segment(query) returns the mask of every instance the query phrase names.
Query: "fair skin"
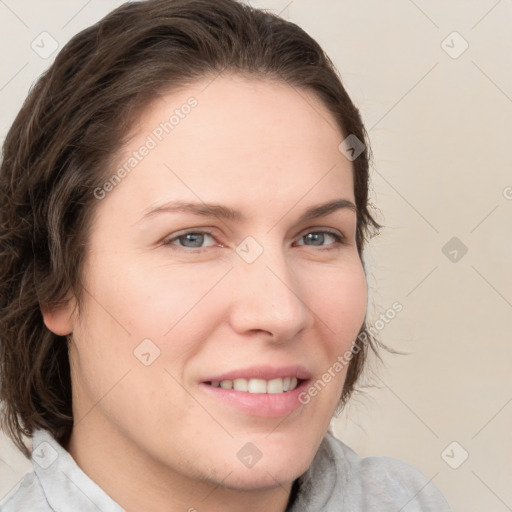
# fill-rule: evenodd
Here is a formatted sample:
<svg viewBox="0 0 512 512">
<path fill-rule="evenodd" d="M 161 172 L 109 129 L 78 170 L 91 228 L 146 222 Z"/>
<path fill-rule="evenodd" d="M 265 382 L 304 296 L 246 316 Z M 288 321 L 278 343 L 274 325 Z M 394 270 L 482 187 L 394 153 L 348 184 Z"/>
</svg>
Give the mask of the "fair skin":
<svg viewBox="0 0 512 512">
<path fill-rule="evenodd" d="M 211 78 L 158 99 L 142 114 L 117 163 L 142 146 L 154 129 L 192 95 L 199 103 L 96 207 L 85 265 L 83 302 L 78 316 L 73 299 L 64 309 L 44 312 L 45 324 L 57 334 L 71 334 L 70 359 L 72 369 L 74 429 L 66 448 L 84 471 L 127 511 L 249 511 L 284 512 L 293 480 L 307 470 L 324 436 L 339 399 L 347 372 L 345 367 L 307 406 L 298 402 L 297 393 L 319 378 L 353 343 L 365 318 L 367 295 L 366 280 L 355 242 L 356 212 L 346 207 L 316 218 L 298 220 L 309 208 L 340 199 L 354 203 L 352 165 L 337 148 L 343 138 L 331 114 L 312 92 L 298 92 L 284 83 L 223 75 L 207 86 Z M 214 387 L 207 381 L 220 376 L 252 376 L 268 380 L 299 376 L 297 390 L 263 394 Z M 175 211 L 143 216 L 150 209 L 176 200 L 219 204 L 239 211 L 244 218 L 226 218 Z M 250 235 L 264 251 L 250 264 L 235 249 Z M 149 338 L 154 345 L 143 345 L 146 359 L 158 348 L 161 355 L 147 366 L 133 355 L 142 340 Z M 238 453 L 248 443 L 249 454 L 261 453 L 261 458 L 249 468 Z M 256 245 L 247 245 L 244 252 L 255 255 Z M 185 238 L 183 231 L 198 233 Z M 340 244 L 334 234 L 346 238 Z"/>
</svg>

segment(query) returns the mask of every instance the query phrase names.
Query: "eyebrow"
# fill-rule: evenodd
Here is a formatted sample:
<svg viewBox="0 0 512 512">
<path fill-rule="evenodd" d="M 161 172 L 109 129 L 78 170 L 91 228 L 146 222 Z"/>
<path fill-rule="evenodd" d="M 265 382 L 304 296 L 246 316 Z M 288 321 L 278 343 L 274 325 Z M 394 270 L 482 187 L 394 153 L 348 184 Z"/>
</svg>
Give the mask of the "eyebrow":
<svg viewBox="0 0 512 512">
<path fill-rule="evenodd" d="M 223 205 L 211 203 L 197 202 L 173 201 L 146 210 L 142 217 L 138 223 L 162 213 L 190 213 L 196 215 L 208 217 L 215 217 L 232 221 L 242 221 L 247 218 L 242 212 Z M 340 198 L 321 204 L 310 207 L 301 215 L 298 221 L 300 223 L 330 214 L 338 210 L 343 209 L 353 210 L 357 214 L 357 209 L 354 203 L 347 199 Z"/>
</svg>

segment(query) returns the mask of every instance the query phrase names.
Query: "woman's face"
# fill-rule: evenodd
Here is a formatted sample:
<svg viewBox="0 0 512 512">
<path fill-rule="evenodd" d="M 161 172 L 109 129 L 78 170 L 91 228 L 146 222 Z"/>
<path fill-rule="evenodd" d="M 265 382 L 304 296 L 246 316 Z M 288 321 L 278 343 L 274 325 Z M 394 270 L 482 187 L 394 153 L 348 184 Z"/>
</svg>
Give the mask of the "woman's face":
<svg viewBox="0 0 512 512">
<path fill-rule="evenodd" d="M 79 317 L 71 315 L 71 356 L 75 423 L 73 435 L 87 432 L 94 445 L 124 455 L 149 473 L 163 470 L 185 479 L 210 482 L 237 489 L 264 489 L 290 482 L 306 470 L 316 453 L 340 397 L 347 370 L 332 371 L 337 358 L 350 349 L 364 320 L 367 299 L 365 278 L 355 241 L 356 214 L 345 202 L 355 203 L 351 162 L 337 149 L 342 139 L 333 117 L 313 93 L 270 81 L 225 76 L 158 98 L 142 115 L 112 170 L 114 184 L 95 191 L 98 198 L 84 270 L 84 300 Z M 305 405 L 305 391 L 331 368 L 331 377 Z M 341 206 L 322 213 L 314 208 L 342 199 Z"/>
</svg>

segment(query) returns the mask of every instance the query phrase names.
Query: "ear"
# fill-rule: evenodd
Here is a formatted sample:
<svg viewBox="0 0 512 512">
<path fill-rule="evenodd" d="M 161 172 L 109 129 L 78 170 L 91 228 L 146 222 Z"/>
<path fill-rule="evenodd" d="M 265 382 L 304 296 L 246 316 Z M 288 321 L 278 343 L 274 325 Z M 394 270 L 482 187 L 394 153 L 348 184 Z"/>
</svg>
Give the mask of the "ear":
<svg viewBox="0 0 512 512">
<path fill-rule="evenodd" d="M 75 305 L 75 299 L 70 299 L 65 305 L 58 307 L 53 307 L 41 306 L 41 310 L 46 327 L 55 334 L 61 336 L 65 336 L 72 333 L 73 329 L 73 313 Z"/>
</svg>

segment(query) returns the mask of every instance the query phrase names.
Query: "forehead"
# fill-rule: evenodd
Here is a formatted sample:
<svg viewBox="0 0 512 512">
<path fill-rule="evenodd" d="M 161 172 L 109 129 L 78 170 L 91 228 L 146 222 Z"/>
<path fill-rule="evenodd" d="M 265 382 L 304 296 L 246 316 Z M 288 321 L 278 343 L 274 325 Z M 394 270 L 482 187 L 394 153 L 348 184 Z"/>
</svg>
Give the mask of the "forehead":
<svg viewBox="0 0 512 512">
<path fill-rule="evenodd" d="M 123 166 L 130 172 L 125 184 L 141 199 L 141 206 L 147 207 L 165 192 L 176 198 L 223 202 L 230 198 L 258 199 L 264 203 L 270 198 L 298 201 L 305 193 L 312 197 L 310 203 L 325 199 L 326 190 L 334 196 L 353 197 L 352 165 L 338 149 L 343 137 L 332 114 L 313 91 L 296 88 L 279 81 L 230 75 L 221 75 L 160 96 L 147 107 L 137 120 L 129 142 L 121 149 L 113 171 Z M 145 153 L 142 158 L 134 156 L 134 152 Z M 134 166 L 126 165 L 130 158 Z"/>
</svg>

